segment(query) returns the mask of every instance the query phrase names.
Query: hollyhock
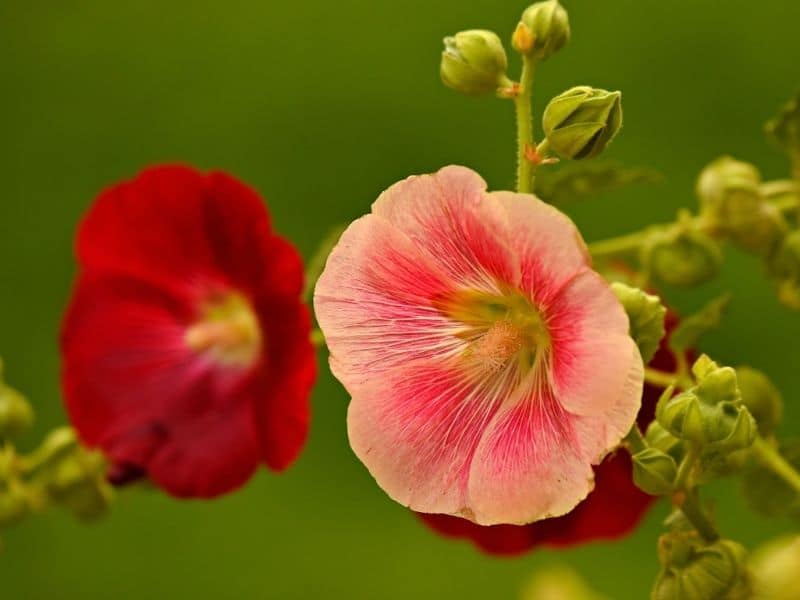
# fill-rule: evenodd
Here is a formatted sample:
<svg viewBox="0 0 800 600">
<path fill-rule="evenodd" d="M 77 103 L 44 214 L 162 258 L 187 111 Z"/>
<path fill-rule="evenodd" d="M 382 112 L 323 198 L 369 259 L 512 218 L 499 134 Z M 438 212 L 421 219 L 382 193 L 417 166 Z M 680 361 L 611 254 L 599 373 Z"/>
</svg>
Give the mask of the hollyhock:
<svg viewBox="0 0 800 600">
<path fill-rule="evenodd" d="M 625 536 L 636 528 L 656 498 L 638 489 L 633 483 L 631 461 L 626 452 L 618 451 L 595 468 L 595 488 L 587 498 L 566 515 L 525 525 L 503 525 L 481 526 L 455 516 L 418 513 L 418 517 L 434 531 L 445 536 L 470 540 L 480 549 L 490 554 L 501 555 L 518 555 L 540 546 L 555 547 L 566 547 L 598 540 L 611 540 Z M 655 405 L 664 389 L 645 383 L 642 405 L 636 420 L 643 431 L 654 418 Z M 649 365 L 671 373 L 676 367 L 675 358 L 667 346 L 666 337 Z M 666 323 L 668 335 L 677 323 L 677 315 L 668 311 Z"/>
<path fill-rule="evenodd" d="M 332 253 L 316 288 L 315 309 L 331 353 L 331 369 L 353 397 L 347 414 L 351 446 L 381 486 L 393 499 L 419 512 L 459 515 L 479 524 L 526 523 L 567 513 L 593 489 L 593 469 L 630 429 L 639 408 L 644 377 L 641 356 L 628 334 L 628 317 L 604 280 L 590 268 L 587 250 L 575 226 L 566 216 L 530 195 L 487 191 L 479 175 L 463 167 L 448 167 L 431 176 L 412 177 L 389 188 L 373 205 L 372 212 L 351 224 Z"/>
<path fill-rule="evenodd" d="M 225 173 L 202 174 L 188 167 L 166 166 L 147 169 L 134 179 L 103 191 L 85 218 L 77 235 L 79 274 L 64 322 L 61 341 L 63 391 L 70 419 L 86 445 L 102 448 L 110 460 L 109 480 L 118 483 L 144 475 L 172 495 L 183 497 L 210 497 L 230 491 L 246 482 L 261 461 L 274 470 L 283 470 L 296 458 L 306 438 L 309 418 L 309 392 L 315 376 L 309 312 L 300 300 L 304 272 L 297 250 L 271 230 L 268 213 L 257 193 Z"/>
</svg>

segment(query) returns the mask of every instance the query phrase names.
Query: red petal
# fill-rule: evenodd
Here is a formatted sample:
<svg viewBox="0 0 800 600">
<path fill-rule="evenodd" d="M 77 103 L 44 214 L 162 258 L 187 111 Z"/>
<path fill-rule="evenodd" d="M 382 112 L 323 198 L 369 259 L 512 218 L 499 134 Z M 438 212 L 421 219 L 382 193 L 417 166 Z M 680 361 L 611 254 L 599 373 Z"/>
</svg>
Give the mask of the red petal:
<svg viewBox="0 0 800 600">
<path fill-rule="evenodd" d="M 294 301 L 275 299 L 259 305 L 259 316 L 264 327 L 266 340 L 281 340 L 281 347 L 271 353 L 268 345 L 268 372 L 259 385 L 259 397 L 255 398 L 255 411 L 256 425 L 263 459 L 270 468 L 277 471 L 283 470 L 297 457 L 307 437 L 310 419 L 310 392 L 316 377 L 317 368 L 314 349 L 310 341 L 311 318 L 307 307 Z"/>
</svg>

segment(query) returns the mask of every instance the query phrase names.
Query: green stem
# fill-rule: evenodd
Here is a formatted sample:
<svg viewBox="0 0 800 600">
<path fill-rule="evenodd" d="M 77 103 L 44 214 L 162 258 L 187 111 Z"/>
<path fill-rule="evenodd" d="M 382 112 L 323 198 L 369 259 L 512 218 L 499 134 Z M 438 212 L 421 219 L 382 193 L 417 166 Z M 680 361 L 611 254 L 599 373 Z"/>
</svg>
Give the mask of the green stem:
<svg viewBox="0 0 800 600">
<path fill-rule="evenodd" d="M 701 448 L 697 444 L 689 443 L 687 452 L 679 466 L 674 485 L 675 489 L 686 489 L 688 486 L 689 479 L 691 472 L 701 453 Z"/>
<path fill-rule="evenodd" d="M 685 497 L 679 508 L 701 536 L 708 542 L 713 542 L 719 539 L 719 535 L 715 527 L 702 508 L 698 496 L 695 492 L 687 492 Z"/>
<path fill-rule="evenodd" d="M 645 367 L 645 371 L 644 376 L 645 382 L 649 383 L 658 387 L 666 388 L 672 385 L 678 386 L 678 379 L 676 374 L 658 370 L 650 367 Z"/>
<path fill-rule="evenodd" d="M 623 440 L 632 455 L 647 449 L 647 445 L 637 424 L 634 424 Z"/>
<path fill-rule="evenodd" d="M 639 248 L 644 240 L 646 235 L 646 231 L 639 231 L 633 233 L 592 243 L 588 245 L 589 251 L 593 258 L 598 258 L 630 254 L 636 252 Z"/>
<path fill-rule="evenodd" d="M 752 447 L 754 452 L 761 462 L 790 486 L 800 495 L 800 473 L 771 445 L 759 436 L 754 443 Z"/>
<path fill-rule="evenodd" d="M 531 193 L 533 186 L 533 165 L 526 156 L 526 148 L 534 144 L 532 112 L 532 90 L 535 68 L 535 62 L 527 57 L 523 57 L 523 67 L 517 96 L 514 98 L 517 127 L 517 191 L 521 193 Z"/>
</svg>

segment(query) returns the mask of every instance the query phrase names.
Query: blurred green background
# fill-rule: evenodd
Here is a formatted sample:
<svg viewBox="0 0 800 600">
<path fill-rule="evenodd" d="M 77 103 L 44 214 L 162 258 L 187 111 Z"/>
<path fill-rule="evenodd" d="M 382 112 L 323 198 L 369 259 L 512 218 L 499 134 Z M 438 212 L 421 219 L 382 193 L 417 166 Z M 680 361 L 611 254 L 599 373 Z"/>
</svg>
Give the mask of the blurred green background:
<svg viewBox="0 0 800 600">
<path fill-rule="evenodd" d="M 11 382 L 31 396 L 38 413 L 38 425 L 24 442 L 31 446 L 46 430 L 64 421 L 58 386 L 57 332 L 73 274 L 72 239 L 76 223 L 99 189 L 156 162 L 175 161 L 228 170 L 258 188 L 267 199 L 277 225 L 308 257 L 329 226 L 361 215 L 380 191 L 400 178 L 457 162 L 478 169 L 495 189 L 513 186 L 513 120 L 511 103 L 463 98 L 440 85 L 437 72 L 442 37 L 463 28 L 493 28 L 507 39 L 526 3 L 518 0 L 277 2 L 264 1 L 140 0 L 136 2 L 3 0 L 0 4 L 0 346 Z M 87 528 L 61 512 L 36 518 L 4 534 L 6 549 L 0 557 L 0 597 L 12 599 L 243 598 L 513 598 L 536 567 L 564 561 L 576 567 L 600 590 L 615 599 L 644 599 L 657 569 L 654 543 L 667 507 L 657 506 L 638 533 L 620 544 L 594 544 L 568 552 L 541 551 L 515 560 L 489 558 L 469 546 L 433 536 L 379 490 L 348 448 L 344 424 L 347 396 L 324 369 L 313 398 L 315 416 L 309 444 L 295 467 L 279 477 L 262 470 L 243 491 L 214 502 L 177 502 L 155 492 L 122 493 L 107 520 Z M 797 37 L 800 3 L 783 0 L 565 0 L 573 25 L 573 42 L 541 69 L 535 94 L 537 105 L 573 84 L 623 89 L 626 125 L 608 157 L 661 169 L 667 180 L 568 207 L 590 241 L 631 230 L 655 220 L 669 220 L 678 206 L 694 206 L 693 179 L 702 165 L 723 152 L 756 162 L 770 178 L 787 174 L 784 158 L 765 141 L 760 126 L 800 85 Z M 786 393 L 788 414 L 783 433 L 800 433 L 799 316 L 779 306 L 754 260 L 730 250 L 722 279 L 696 291 L 668 294 L 674 305 L 689 311 L 725 287 L 734 290 L 734 300 L 725 327 L 707 338 L 704 348 L 724 364 L 748 363 L 766 370 Z M 786 522 L 765 522 L 748 515 L 732 484 L 712 487 L 723 532 L 750 545 L 789 527 Z"/>
</svg>

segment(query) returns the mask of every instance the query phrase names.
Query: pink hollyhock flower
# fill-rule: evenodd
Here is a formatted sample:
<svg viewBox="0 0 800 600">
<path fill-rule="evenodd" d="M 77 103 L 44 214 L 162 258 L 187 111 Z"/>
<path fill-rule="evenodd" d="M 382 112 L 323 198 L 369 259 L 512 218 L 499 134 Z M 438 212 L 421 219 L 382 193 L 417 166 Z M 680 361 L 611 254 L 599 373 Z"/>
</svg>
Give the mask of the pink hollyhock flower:
<svg viewBox="0 0 800 600">
<path fill-rule="evenodd" d="M 184 166 L 149 168 L 134 179 L 103 191 L 81 224 L 77 241 L 79 274 L 64 322 L 61 341 L 63 391 L 70 419 L 84 442 L 105 452 L 111 462 L 109 478 L 117 484 L 144 474 L 173 496 L 210 497 L 233 490 L 247 481 L 260 461 L 275 471 L 284 469 L 296 458 L 308 434 L 309 394 L 316 373 L 310 338 L 310 314 L 300 300 L 304 269 L 296 249 L 271 230 L 268 213 L 257 193 L 224 173 L 203 174 Z"/>
<path fill-rule="evenodd" d="M 466 168 L 448 167 L 431 176 L 412 177 L 389 188 L 373 205 L 372 213 L 352 223 L 329 258 L 314 295 L 317 315 L 331 352 L 331 368 L 352 396 L 347 419 L 351 446 L 389 496 L 417 511 L 461 516 L 479 524 L 526 523 L 567 513 L 593 489 L 593 465 L 598 464 L 629 430 L 639 409 L 643 382 L 642 360 L 628 333 L 628 318 L 606 282 L 589 267 L 589 258 L 578 231 L 567 217 L 534 197 L 506 192 L 487 193 L 483 179 Z"/>
</svg>

